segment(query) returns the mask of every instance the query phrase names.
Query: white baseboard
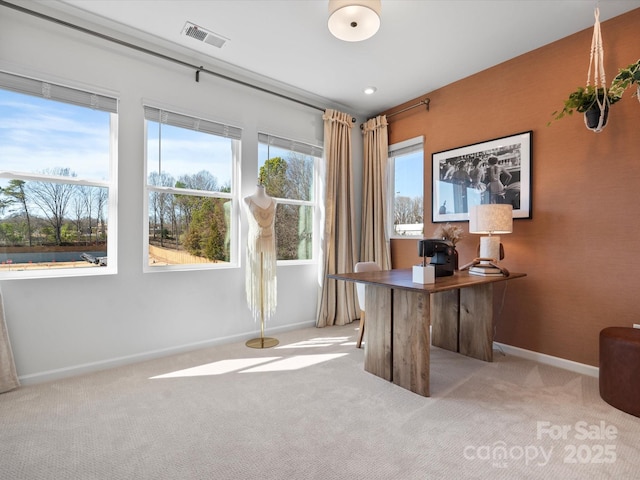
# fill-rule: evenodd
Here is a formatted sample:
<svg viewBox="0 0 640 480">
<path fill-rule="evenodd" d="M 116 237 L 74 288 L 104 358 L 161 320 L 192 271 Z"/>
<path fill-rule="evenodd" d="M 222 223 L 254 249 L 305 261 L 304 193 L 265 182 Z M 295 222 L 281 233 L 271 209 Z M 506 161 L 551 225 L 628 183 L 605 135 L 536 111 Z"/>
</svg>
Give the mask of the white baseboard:
<svg viewBox="0 0 640 480">
<path fill-rule="evenodd" d="M 94 372 L 186 352 L 213 346 L 249 340 L 256 337 L 256 333 L 244 333 L 169 348 L 150 351 L 138 354 L 120 357 L 68 367 L 20 376 L 19 379 L 22 385 L 31 385 Z M 494 346 L 506 353 L 519 357 L 597 378 L 599 374 L 599 368 L 564 359 L 500 343 L 494 341 Z M 301 328 L 315 327 L 315 320 L 278 327 L 270 328 L 270 333 L 284 332 Z"/>
<path fill-rule="evenodd" d="M 540 353 L 505 344 L 494 342 L 494 346 L 506 353 L 540 363 L 560 368 L 589 376 L 598 378 L 599 374 L 599 368 L 569 360 Z"/>
<path fill-rule="evenodd" d="M 218 345 L 244 341 L 257 337 L 256 333 L 252 332 L 217 338 L 199 342 L 156 350 L 94 362 L 20 376 L 19 380 L 22 385 L 32 385 L 99 371 L 163 357 Z M 315 321 L 302 322 L 279 327 L 269 327 L 270 334 L 315 326 Z"/>
</svg>

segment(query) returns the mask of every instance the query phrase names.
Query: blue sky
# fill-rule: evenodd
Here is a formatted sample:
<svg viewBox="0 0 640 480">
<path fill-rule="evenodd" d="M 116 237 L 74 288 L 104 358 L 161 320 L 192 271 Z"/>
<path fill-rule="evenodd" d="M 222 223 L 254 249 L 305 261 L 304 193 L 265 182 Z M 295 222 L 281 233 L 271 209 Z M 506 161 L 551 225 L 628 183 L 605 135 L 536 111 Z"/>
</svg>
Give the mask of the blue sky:
<svg viewBox="0 0 640 480">
<path fill-rule="evenodd" d="M 46 169 L 51 169 L 56 167 L 69 168 L 80 178 L 86 178 L 94 180 L 107 180 L 109 173 L 109 113 L 94 110 L 32 96 L 15 93 L 0 89 L 0 170 L 28 173 L 39 173 Z"/>
<path fill-rule="evenodd" d="M 423 167 L 424 163 L 422 150 L 396 158 L 395 163 L 395 196 L 421 197 L 424 193 L 423 182 L 424 177 L 423 172 Z"/>
<path fill-rule="evenodd" d="M 80 178 L 91 180 L 108 180 L 110 151 L 110 113 L 0 89 L 0 171 L 31 173 L 41 173 L 45 170 L 58 167 L 68 168 Z M 223 185 L 231 182 L 230 140 L 191 130 L 163 125 L 163 160 L 162 169 L 177 178 L 185 174 L 194 174 L 202 170 L 209 170 Z M 150 169 L 157 165 L 157 128 L 155 122 L 149 122 Z M 0 186 L 6 185 L 8 180 L 0 178 Z"/>
<path fill-rule="evenodd" d="M 175 127 L 164 124 L 161 130 L 162 153 L 161 164 L 162 171 L 171 174 L 176 180 L 183 175 L 193 175 L 204 170 L 209 172 L 217 178 L 219 186 L 231 185 L 232 171 L 232 140 L 227 138 L 183 128 Z M 148 121 L 148 173 L 158 169 L 158 122 Z"/>
<path fill-rule="evenodd" d="M 0 89 L 0 171 L 37 173 L 58 167 L 69 168 L 80 178 L 91 180 L 107 180 L 109 173 L 109 159 L 110 117 L 109 113 Z M 221 185 L 230 184 L 232 170 L 230 140 L 191 130 L 162 125 L 162 170 L 172 175 L 175 179 L 185 174 L 193 174 L 206 169 L 215 176 Z M 423 195 L 422 151 L 396 158 L 396 195 L 415 197 Z M 149 121 L 149 171 L 157 166 L 157 124 Z M 266 151 L 259 150 L 259 164 L 263 164 L 266 157 Z M 270 153 L 272 157 L 285 153 L 271 147 Z M 0 179 L 0 186 L 5 186 L 9 180 Z M 258 147 L 266 150 L 266 144 Z"/>
</svg>

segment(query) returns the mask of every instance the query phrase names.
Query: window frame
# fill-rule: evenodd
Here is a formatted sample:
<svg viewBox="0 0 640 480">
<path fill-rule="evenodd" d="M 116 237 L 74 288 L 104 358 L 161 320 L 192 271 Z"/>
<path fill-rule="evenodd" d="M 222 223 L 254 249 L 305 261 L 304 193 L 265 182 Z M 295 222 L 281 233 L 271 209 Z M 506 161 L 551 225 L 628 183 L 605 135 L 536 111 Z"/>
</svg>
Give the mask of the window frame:
<svg viewBox="0 0 640 480">
<path fill-rule="evenodd" d="M 243 132 L 241 128 L 208 119 L 206 115 L 186 111 L 170 106 L 162 105 L 157 102 L 143 101 L 144 109 L 153 109 L 185 118 L 189 118 L 193 120 L 196 126 L 192 128 L 186 126 L 168 122 L 162 122 L 162 116 L 157 120 L 147 118 L 147 112 L 144 117 L 144 149 L 143 208 L 143 259 L 143 273 L 182 271 L 220 270 L 239 267 L 240 237 L 240 211 L 239 178 L 242 144 L 241 136 Z M 184 264 L 149 266 L 149 195 L 152 191 L 163 193 L 202 197 L 227 199 L 231 201 L 230 226 L 229 262 L 217 263 L 213 262 Z M 230 139 L 232 147 L 230 193 L 160 186 L 148 185 L 148 130 L 149 120 L 159 123 L 171 125 L 178 128 L 185 128 L 204 133 Z M 208 128 L 199 129 L 200 122 L 207 124 Z M 230 131 L 230 135 L 223 134 Z"/>
<path fill-rule="evenodd" d="M 0 280 L 47 278 L 62 278 L 117 274 L 118 255 L 117 249 L 118 227 L 117 207 L 118 191 L 117 187 L 118 151 L 119 98 L 113 93 L 91 87 L 65 85 L 57 81 L 48 81 L 28 75 L 22 75 L 2 70 L 0 74 L 0 89 L 52 101 L 56 103 L 64 103 L 85 108 L 98 110 L 109 113 L 109 151 L 108 180 L 100 180 L 83 177 L 68 177 L 30 172 L 0 170 L 0 179 L 30 181 L 90 187 L 106 188 L 108 193 L 106 206 L 107 210 L 107 265 L 88 268 L 46 268 L 0 271 Z"/>
<path fill-rule="evenodd" d="M 324 151 L 323 147 L 306 142 L 286 138 L 282 136 L 259 131 L 257 137 L 258 150 L 261 144 L 266 144 L 268 149 L 271 144 L 281 149 L 286 149 L 295 153 L 300 153 L 314 158 L 312 171 L 313 179 L 312 199 L 311 201 L 273 197 L 277 204 L 283 204 L 299 206 L 308 206 L 312 208 L 312 223 L 313 227 L 312 236 L 311 258 L 307 259 L 293 259 L 285 260 L 277 259 L 277 266 L 316 264 L 318 262 L 320 222 L 320 163 L 323 159 Z M 258 171 L 255 173 L 259 176 L 261 158 L 258 154 Z"/>
<path fill-rule="evenodd" d="M 387 180 L 387 230 L 389 239 L 414 239 L 423 237 L 425 228 L 424 207 L 425 190 L 424 189 L 424 136 L 418 136 L 388 146 Z M 423 173 L 421 177 L 422 181 L 423 211 L 423 228 L 420 235 L 399 235 L 395 233 L 394 223 L 395 195 L 395 161 L 397 157 L 413 153 L 418 151 L 422 151 L 422 163 Z"/>
</svg>

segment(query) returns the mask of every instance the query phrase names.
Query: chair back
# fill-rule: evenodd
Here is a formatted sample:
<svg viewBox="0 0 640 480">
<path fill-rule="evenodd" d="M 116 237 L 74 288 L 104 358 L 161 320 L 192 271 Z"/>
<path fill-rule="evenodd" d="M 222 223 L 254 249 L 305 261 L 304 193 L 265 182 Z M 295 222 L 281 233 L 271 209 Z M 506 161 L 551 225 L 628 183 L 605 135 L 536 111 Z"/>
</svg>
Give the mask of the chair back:
<svg viewBox="0 0 640 480">
<path fill-rule="evenodd" d="M 357 273 L 361 272 L 380 271 L 381 269 L 376 262 L 357 262 L 353 271 Z M 365 311 L 365 284 L 361 283 L 356 283 L 356 289 L 359 305 L 361 311 Z"/>
</svg>

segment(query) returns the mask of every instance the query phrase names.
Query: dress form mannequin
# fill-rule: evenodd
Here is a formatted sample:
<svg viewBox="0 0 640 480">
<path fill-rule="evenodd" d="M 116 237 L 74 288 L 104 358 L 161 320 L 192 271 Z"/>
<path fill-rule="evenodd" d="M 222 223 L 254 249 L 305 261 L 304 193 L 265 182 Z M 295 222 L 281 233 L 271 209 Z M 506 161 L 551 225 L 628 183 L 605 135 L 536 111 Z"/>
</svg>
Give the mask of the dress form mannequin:
<svg viewBox="0 0 640 480">
<path fill-rule="evenodd" d="M 271 197 L 266 194 L 265 187 L 261 184 L 256 185 L 256 191 L 252 195 L 245 197 L 245 203 L 253 202 L 265 210 L 273 201 Z"/>
<path fill-rule="evenodd" d="M 249 226 L 245 283 L 247 303 L 255 321 L 260 320 L 261 326 L 261 338 L 247 341 L 247 346 L 255 348 L 263 348 L 278 345 L 278 340 L 271 338 L 264 338 L 264 324 L 275 312 L 277 300 L 276 257 L 275 232 L 274 226 L 275 222 L 276 201 L 266 194 L 264 186 L 259 184 L 253 194 L 244 198 L 247 212 Z"/>
</svg>

